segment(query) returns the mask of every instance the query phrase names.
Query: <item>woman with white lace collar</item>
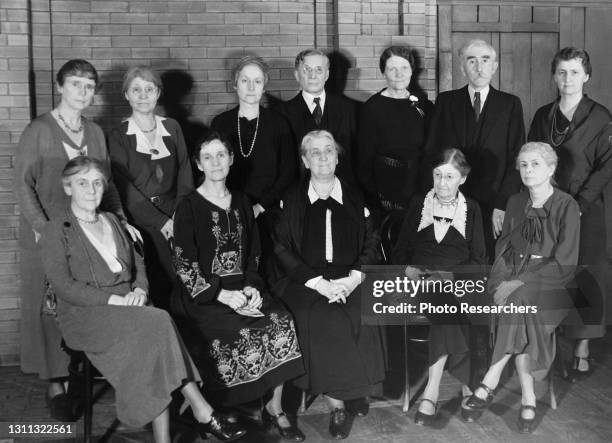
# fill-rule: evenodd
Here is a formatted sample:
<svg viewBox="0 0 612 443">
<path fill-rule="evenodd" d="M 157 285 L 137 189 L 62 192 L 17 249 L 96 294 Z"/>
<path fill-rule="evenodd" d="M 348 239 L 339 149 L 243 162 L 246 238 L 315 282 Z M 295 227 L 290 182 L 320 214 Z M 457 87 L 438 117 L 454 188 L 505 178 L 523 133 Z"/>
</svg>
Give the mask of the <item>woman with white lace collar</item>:
<svg viewBox="0 0 612 443">
<path fill-rule="evenodd" d="M 434 163 L 433 174 L 434 187 L 423 197 L 414 197 L 408 207 L 398 239 L 392 254 L 392 263 L 406 266 L 406 276 L 414 280 L 449 280 L 455 282 L 459 279 L 474 278 L 474 271 L 479 271 L 481 266 L 486 263 L 486 252 L 480 207 L 476 201 L 464 196 L 458 188 L 466 181 L 470 168 L 462 152 L 457 149 L 447 149 L 442 152 Z M 445 366 L 457 378 L 463 383 L 462 393 L 464 397 L 470 395 L 470 344 L 471 328 L 462 323 L 463 317 L 454 314 L 445 316 L 427 316 L 430 322 L 429 377 L 415 419 L 416 424 L 431 425 L 436 418 L 440 384 Z M 457 305 L 455 294 L 436 293 L 431 295 L 418 294 L 414 303 L 429 301 L 438 305 Z"/>
<path fill-rule="evenodd" d="M 167 308 L 174 275 L 168 242 L 173 236 L 173 218 L 176 207 L 181 198 L 193 189 L 192 172 L 182 130 L 176 121 L 155 114 L 155 109 L 162 90 L 162 83 L 159 75 L 148 67 L 133 67 L 126 72 L 123 82 L 123 92 L 132 109 L 132 115 L 109 133 L 108 142 L 113 171 L 124 206 L 129 217 L 143 232 L 147 273 L 153 290 L 151 297 L 156 306 Z"/>
</svg>

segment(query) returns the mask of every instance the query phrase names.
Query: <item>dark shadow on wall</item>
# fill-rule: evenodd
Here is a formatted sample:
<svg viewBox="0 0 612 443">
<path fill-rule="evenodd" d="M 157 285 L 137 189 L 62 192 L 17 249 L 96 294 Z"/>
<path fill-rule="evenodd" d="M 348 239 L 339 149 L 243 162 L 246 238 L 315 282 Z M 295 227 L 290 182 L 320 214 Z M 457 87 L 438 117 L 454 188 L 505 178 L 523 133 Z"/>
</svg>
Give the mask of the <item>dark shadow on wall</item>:
<svg viewBox="0 0 612 443">
<path fill-rule="evenodd" d="M 163 87 L 163 93 L 158 103 L 163 106 L 167 116 L 176 120 L 179 124 L 183 132 L 189 156 L 191 160 L 195 184 L 197 182 L 200 175 L 192 158 L 196 142 L 207 134 L 209 129 L 203 122 L 194 119 L 187 103 L 186 105 L 186 98 L 191 94 L 194 84 L 194 79 L 188 72 L 181 70 L 170 70 L 162 73 L 161 76 Z"/>
<path fill-rule="evenodd" d="M 420 98 L 427 98 L 427 92 L 420 86 L 419 79 L 424 70 L 423 65 L 423 60 L 421 56 L 417 50 L 413 48 L 411 52 L 414 58 L 415 65 L 413 71 L 410 84 L 409 85 L 409 89 L 412 94 Z"/>
<path fill-rule="evenodd" d="M 343 95 L 355 105 L 358 111 L 361 104 L 361 102 L 344 95 L 347 83 L 349 69 L 351 68 L 352 64 L 350 59 L 345 54 L 338 50 L 335 50 L 327 53 L 330 63 L 330 74 L 325 86 L 326 93 Z"/>
</svg>

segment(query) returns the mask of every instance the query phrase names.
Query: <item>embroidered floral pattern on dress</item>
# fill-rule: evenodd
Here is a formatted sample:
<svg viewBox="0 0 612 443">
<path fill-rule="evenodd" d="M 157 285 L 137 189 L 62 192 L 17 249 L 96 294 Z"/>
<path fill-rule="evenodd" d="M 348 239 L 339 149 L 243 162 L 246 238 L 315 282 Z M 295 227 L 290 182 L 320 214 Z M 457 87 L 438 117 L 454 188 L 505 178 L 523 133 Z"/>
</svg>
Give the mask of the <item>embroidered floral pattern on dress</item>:
<svg viewBox="0 0 612 443">
<path fill-rule="evenodd" d="M 274 312 L 270 316 L 272 323 L 261 329 L 240 329 L 240 337 L 231 343 L 223 343 L 218 339 L 213 340 L 211 354 L 217 364 L 217 378 L 215 382 L 226 387 L 230 387 L 258 380 L 268 372 L 289 361 L 301 357 L 293 322 L 290 316 L 286 315 L 280 316 Z"/>
<path fill-rule="evenodd" d="M 192 298 L 194 298 L 199 294 L 210 287 L 211 285 L 207 283 L 200 269 L 198 262 L 190 262 L 187 258 L 183 257 L 183 248 L 176 246 L 175 248 L 174 260 L 174 264 L 176 272 L 185 286 Z"/>
<path fill-rule="evenodd" d="M 212 232 L 216 240 L 215 256 L 212 262 L 211 272 L 220 276 L 233 275 L 242 273 L 242 240 L 243 226 L 240 220 L 240 215 L 238 209 L 224 211 L 228 222 L 227 232 L 223 233 L 220 223 L 220 215 L 219 211 L 212 211 L 211 214 L 213 223 Z M 227 244 L 238 246 L 238 251 L 232 250 L 223 250 Z M 235 230 L 232 232 L 231 225 L 230 214 L 233 214 L 235 221 Z"/>
</svg>

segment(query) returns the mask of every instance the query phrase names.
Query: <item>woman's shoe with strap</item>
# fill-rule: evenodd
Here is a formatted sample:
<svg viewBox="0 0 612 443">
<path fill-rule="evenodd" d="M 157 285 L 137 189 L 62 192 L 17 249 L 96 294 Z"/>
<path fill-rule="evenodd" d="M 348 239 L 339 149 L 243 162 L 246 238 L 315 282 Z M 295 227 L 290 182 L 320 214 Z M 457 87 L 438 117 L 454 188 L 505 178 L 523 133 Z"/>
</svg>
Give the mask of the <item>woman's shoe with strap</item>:
<svg viewBox="0 0 612 443">
<path fill-rule="evenodd" d="M 300 442 L 305 440 L 305 436 L 299 428 L 291 422 L 284 412 L 281 412 L 277 414 L 272 414 L 268 411 L 266 406 L 264 406 L 261 414 L 262 422 L 267 426 L 275 426 L 283 440 L 294 442 Z M 290 427 L 284 427 L 279 423 L 279 419 L 285 416 L 290 424 Z"/>
<path fill-rule="evenodd" d="M 417 425 L 427 426 L 431 426 L 437 417 L 438 408 L 436 403 L 431 400 L 427 398 L 422 398 L 419 403 L 428 402 L 433 406 L 434 410 L 434 414 L 427 414 L 417 409 L 414 420 Z"/>
<path fill-rule="evenodd" d="M 483 383 L 482 382 L 479 386 L 469 398 L 466 403 L 466 407 L 476 410 L 483 410 L 487 408 L 491 403 L 493 399 L 495 394 L 494 389 L 492 389 Z M 478 397 L 475 392 L 479 389 L 484 390 L 486 394 L 485 398 Z"/>
</svg>

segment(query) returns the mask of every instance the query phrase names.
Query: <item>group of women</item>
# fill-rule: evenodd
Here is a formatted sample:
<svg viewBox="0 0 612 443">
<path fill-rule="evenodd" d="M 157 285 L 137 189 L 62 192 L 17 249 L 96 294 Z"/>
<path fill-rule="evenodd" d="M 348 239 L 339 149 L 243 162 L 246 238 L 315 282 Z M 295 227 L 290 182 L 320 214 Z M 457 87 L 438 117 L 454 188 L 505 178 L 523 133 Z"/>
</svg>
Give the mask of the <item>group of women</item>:
<svg viewBox="0 0 612 443">
<path fill-rule="evenodd" d="M 232 74 L 239 105 L 213 119 L 211 132 L 196 144 L 191 162 L 178 123 L 154 113 L 163 88 L 158 75 L 150 68 L 136 67 L 124 74 L 123 93 L 133 112 L 105 137 L 100 128 L 81 114 L 91 103 L 99 81 L 95 67 L 83 60 L 70 60 L 57 73 L 58 106 L 33 121 L 24 131 L 19 145 L 17 185 L 21 208 L 21 261 L 24 275 L 22 368 L 50 381 L 46 399 L 55 418 L 73 419 L 65 386 L 67 358 L 60 348 L 62 338 L 71 349 L 83 350 L 116 390 L 118 419 L 138 427 L 152 421 L 156 441 L 169 441 L 169 407 L 172 392 L 179 389 L 189 404 L 198 430 L 229 441 L 245 434 L 243 425 L 213 409 L 263 399 L 262 420 L 275 428 L 286 441 L 301 441 L 305 438 L 294 419 L 283 412 L 283 387 L 288 380 L 308 393 L 324 395 L 331 407 L 329 431 L 334 438 L 346 438 L 350 431 L 350 414 L 367 414 L 367 400 L 385 378 L 384 341 L 379 327 L 361 324 L 361 266 L 380 263 L 377 214 L 400 210 L 405 217 L 392 259 L 412 278 L 449 279 L 465 265 L 483 266 L 487 261 L 479 204 L 458 190 L 471 170 L 460 150 L 441 149 L 433 164 L 433 188 L 419 197 L 416 190 L 431 103 L 410 90 L 414 59 L 409 48 L 392 47 L 382 53 L 380 67 L 389 86 L 365 103 L 360 131 L 359 172 L 367 185 L 363 192 L 337 178 L 335 172 L 342 149 L 327 130 L 312 131 L 302 139 L 297 157 L 288 125 L 280 115 L 260 105 L 268 79 L 267 65 L 259 57 L 242 58 Z M 534 380 L 547 373 L 554 355 L 554 330 L 575 302 L 566 294 L 578 264 L 601 264 L 605 261 L 604 188 L 610 179 L 609 112 L 581 92 L 592 70 L 585 51 L 565 48 L 554 58 L 552 70 L 561 98 L 537 112 L 529 136 L 516 161 L 525 190 L 510 198 L 489 281 L 489 291 L 495 303 L 547 307 L 536 314 L 498 314 L 492 364 L 476 390 L 470 380 L 470 326 L 433 320 L 430 330 L 429 377 L 415 421 L 427 425 L 435 420 L 440 379 L 446 365 L 463 382 L 462 416 L 474 421 L 491 401 L 504 366 L 514 354 L 523 393 L 518 427 L 525 432 L 533 430 L 535 414 Z M 586 315 L 601 314 L 603 267 L 579 267 L 578 287 L 598 291 L 599 297 L 585 297 Z M 588 370 L 588 341 L 580 341 L 575 370 Z M 202 173 L 202 183 L 194 188 L 191 164 Z M 144 263 L 131 241 L 143 240 Z M 600 331 L 575 335 L 583 339 L 602 335 Z M 308 172 L 295 184 L 298 167 Z"/>
</svg>

